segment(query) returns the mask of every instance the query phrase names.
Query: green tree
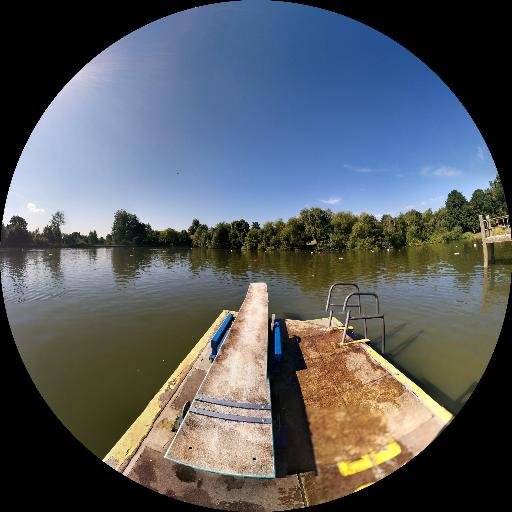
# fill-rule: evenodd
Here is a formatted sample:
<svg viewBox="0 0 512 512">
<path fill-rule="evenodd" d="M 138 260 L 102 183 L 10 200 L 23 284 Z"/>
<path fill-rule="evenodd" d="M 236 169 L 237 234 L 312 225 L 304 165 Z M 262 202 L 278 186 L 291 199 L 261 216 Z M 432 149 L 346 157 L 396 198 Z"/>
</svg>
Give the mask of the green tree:
<svg viewBox="0 0 512 512">
<path fill-rule="evenodd" d="M 87 243 L 90 245 L 97 245 L 99 242 L 98 236 L 97 235 L 96 230 L 93 230 L 89 232 L 87 239 Z"/>
<path fill-rule="evenodd" d="M 382 245 L 386 248 L 400 248 L 406 246 L 406 223 L 403 215 L 395 219 L 389 214 L 384 214 L 381 219 L 380 223 L 382 228 Z"/>
<path fill-rule="evenodd" d="M 324 248 L 328 246 L 330 236 L 332 211 L 328 209 L 324 209 L 316 207 L 302 209 L 299 215 L 299 217 L 304 224 L 306 237 L 309 237 L 310 241 L 316 241 L 317 247 Z"/>
<path fill-rule="evenodd" d="M 244 247 L 249 250 L 257 250 L 261 243 L 261 228 L 255 228 L 253 222 L 253 227 L 249 230 L 245 238 Z"/>
<path fill-rule="evenodd" d="M 507 215 L 508 212 L 505 194 L 501 180 L 498 174 L 496 174 L 496 179 L 489 181 L 490 187 L 488 191 L 490 195 L 493 207 L 491 216 L 492 215 L 498 216 L 503 215 Z"/>
<path fill-rule="evenodd" d="M 230 247 L 230 234 L 231 230 L 229 224 L 225 222 L 220 222 L 214 227 L 210 242 L 210 247 L 218 249 L 226 249 Z"/>
<path fill-rule="evenodd" d="M 383 236 L 382 227 L 373 214 L 361 213 L 353 226 L 349 239 L 349 248 L 364 249 L 368 249 L 379 248 L 383 246 Z"/>
<path fill-rule="evenodd" d="M 63 211 L 56 211 L 52 216 L 49 223 L 43 230 L 43 236 L 49 244 L 54 245 L 60 245 L 62 242 L 62 235 L 61 228 L 65 223 L 65 219 Z"/>
<path fill-rule="evenodd" d="M 446 220 L 448 229 L 451 230 L 458 226 L 464 231 L 470 230 L 471 224 L 471 212 L 468 201 L 466 199 L 458 190 L 452 190 L 448 195 L 445 205 L 446 211 Z"/>
<path fill-rule="evenodd" d="M 27 223 L 25 219 L 20 216 L 16 215 L 12 216 L 7 226 L 3 229 L 2 240 L 3 240 L 5 236 L 5 245 L 14 247 L 19 246 L 27 246 L 31 244 L 32 240 L 30 235 L 27 229 Z"/>
<path fill-rule="evenodd" d="M 178 234 L 177 238 L 176 245 L 181 246 L 190 246 L 191 244 L 191 238 L 187 230 L 181 230 Z"/>
<path fill-rule="evenodd" d="M 404 214 L 404 218 L 406 225 L 406 241 L 407 245 L 417 245 L 422 243 L 425 239 L 425 232 L 423 220 L 422 215 L 419 211 L 413 209 L 408 211 Z"/>
<path fill-rule="evenodd" d="M 211 237 L 213 233 L 213 230 L 210 230 L 207 225 L 201 223 L 192 236 L 192 245 L 195 247 L 208 247 L 210 244 Z"/>
<path fill-rule="evenodd" d="M 296 249 L 305 249 L 307 241 L 304 224 L 300 218 L 296 217 L 291 217 L 280 230 L 280 246 L 285 249 L 289 250 Z"/>
<path fill-rule="evenodd" d="M 73 247 L 82 247 L 88 244 L 86 237 L 82 235 L 78 232 L 74 232 L 70 234 L 62 234 L 62 241 L 63 245 Z"/>
<path fill-rule="evenodd" d="M 192 221 L 191 226 L 187 229 L 188 235 L 193 236 L 196 232 L 200 225 L 200 221 L 196 218 L 195 217 Z"/>
<path fill-rule="evenodd" d="M 489 190 L 485 191 L 481 189 L 476 189 L 473 193 L 469 202 L 469 208 L 471 212 L 471 215 L 469 219 L 469 228 L 472 232 L 476 232 L 480 230 L 479 215 L 492 215 L 494 210 L 493 200 Z"/>
<path fill-rule="evenodd" d="M 260 224 L 257 222 L 252 222 L 251 227 L 251 229 L 260 229 Z"/>
<path fill-rule="evenodd" d="M 115 244 L 141 244 L 145 240 L 149 230 L 151 230 L 150 226 L 140 222 L 137 216 L 124 210 L 119 210 L 115 212 L 112 230 L 112 239 Z"/>
<path fill-rule="evenodd" d="M 277 224 L 270 221 L 263 224 L 260 235 L 260 247 L 264 249 L 276 249 L 280 246 L 279 234 L 279 230 Z"/>
<path fill-rule="evenodd" d="M 244 219 L 240 219 L 232 222 L 230 226 L 229 241 L 231 247 L 238 249 L 242 247 L 245 241 L 245 238 L 249 230 L 249 225 Z"/>
<path fill-rule="evenodd" d="M 357 220 L 356 216 L 350 212 L 342 211 L 333 214 L 331 218 L 331 224 L 329 248 L 336 251 L 345 250 L 348 246 L 350 235 L 353 227 Z"/>
</svg>

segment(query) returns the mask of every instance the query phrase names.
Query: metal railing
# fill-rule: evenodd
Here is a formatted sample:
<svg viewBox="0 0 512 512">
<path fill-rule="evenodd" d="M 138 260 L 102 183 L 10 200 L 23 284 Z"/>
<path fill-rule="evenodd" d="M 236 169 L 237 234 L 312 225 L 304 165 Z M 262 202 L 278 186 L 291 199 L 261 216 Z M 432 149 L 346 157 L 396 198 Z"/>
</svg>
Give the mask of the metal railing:
<svg viewBox="0 0 512 512">
<path fill-rule="evenodd" d="M 345 341 L 347 330 L 351 320 L 364 320 L 364 334 L 366 340 L 368 337 L 367 320 L 372 319 L 381 319 L 382 323 L 381 342 L 381 347 L 380 351 L 383 355 L 385 352 L 385 324 L 384 315 L 380 311 L 379 299 L 377 294 L 373 292 L 361 292 L 357 291 L 349 294 L 345 299 L 343 306 L 343 312 L 347 311 L 345 322 L 343 327 L 342 342 L 341 340 L 342 345 Z M 362 314 L 360 305 L 361 301 L 360 296 L 373 296 L 375 299 L 375 304 L 376 306 L 375 313 L 370 315 Z M 360 316 L 351 316 L 351 310 L 346 308 L 355 307 L 347 302 L 354 296 L 358 297 L 359 310 Z"/>
<path fill-rule="evenodd" d="M 488 238 L 493 236 L 492 230 L 499 227 L 504 228 L 507 230 L 510 230 L 509 215 L 505 215 L 492 218 L 489 217 L 489 215 L 485 216 L 479 215 L 480 224 L 483 238 Z"/>
<path fill-rule="evenodd" d="M 334 288 L 339 286 L 350 287 L 356 288 L 358 293 L 360 290 L 358 285 L 354 283 L 335 282 L 329 288 L 326 306 L 326 312 L 329 311 L 329 327 L 331 327 L 333 312 L 333 307 L 343 307 L 343 313 L 346 307 L 354 307 L 358 308 L 360 315 L 362 312 L 360 299 L 358 296 L 358 303 L 350 305 L 340 304 L 331 303 L 331 295 Z"/>
</svg>

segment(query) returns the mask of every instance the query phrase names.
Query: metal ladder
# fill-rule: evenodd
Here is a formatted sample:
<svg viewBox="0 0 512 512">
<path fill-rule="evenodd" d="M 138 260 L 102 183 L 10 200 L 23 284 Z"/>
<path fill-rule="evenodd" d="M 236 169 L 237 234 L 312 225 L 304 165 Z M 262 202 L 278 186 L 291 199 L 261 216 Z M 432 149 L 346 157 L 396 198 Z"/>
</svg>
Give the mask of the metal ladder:
<svg viewBox="0 0 512 512">
<path fill-rule="evenodd" d="M 380 351 L 383 355 L 385 352 L 385 325 L 384 314 L 380 311 L 380 307 L 378 295 L 373 292 L 360 292 L 359 286 L 354 283 L 349 283 L 335 282 L 329 289 L 326 307 L 326 311 L 329 311 L 329 327 L 331 327 L 333 311 L 333 307 L 342 307 L 342 313 L 347 312 L 343 327 L 343 331 L 341 343 L 345 342 L 346 335 L 349 324 L 351 320 L 364 320 L 364 338 L 368 339 L 367 320 L 372 319 L 381 319 L 382 325 Z M 348 294 L 342 304 L 336 304 L 331 302 L 331 297 L 333 289 L 338 286 L 353 287 L 358 291 Z M 361 296 L 373 296 L 375 300 L 375 310 L 374 314 L 362 314 L 361 301 Z M 353 317 L 349 308 L 357 308 L 359 315 Z M 357 297 L 357 303 L 351 304 L 348 301 L 353 297 Z"/>
</svg>

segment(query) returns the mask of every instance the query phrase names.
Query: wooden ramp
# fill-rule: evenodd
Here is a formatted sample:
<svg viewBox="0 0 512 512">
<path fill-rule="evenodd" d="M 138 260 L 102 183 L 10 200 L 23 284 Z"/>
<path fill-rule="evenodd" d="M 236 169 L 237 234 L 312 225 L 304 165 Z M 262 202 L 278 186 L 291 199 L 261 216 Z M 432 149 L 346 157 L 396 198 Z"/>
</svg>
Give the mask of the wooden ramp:
<svg viewBox="0 0 512 512">
<path fill-rule="evenodd" d="M 245 299 L 217 356 L 200 386 L 187 414 L 165 456 L 169 460 L 198 469 L 227 475 L 262 478 L 275 478 L 275 471 L 270 393 L 267 370 L 268 332 L 268 298 L 266 283 L 251 283 Z"/>
</svg>

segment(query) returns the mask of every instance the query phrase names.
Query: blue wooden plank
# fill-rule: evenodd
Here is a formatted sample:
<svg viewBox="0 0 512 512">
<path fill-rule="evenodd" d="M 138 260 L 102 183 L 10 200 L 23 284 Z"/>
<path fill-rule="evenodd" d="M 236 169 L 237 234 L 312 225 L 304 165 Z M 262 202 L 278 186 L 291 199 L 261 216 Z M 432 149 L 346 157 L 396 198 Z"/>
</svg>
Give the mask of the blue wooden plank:
<svg viewBox="0 0 512 512">
<path fill-rule="evenodd" d="M 281 329 L 280 322 L 281 321 L 277 320 L 274 323 L 274 357 L 277 362 L 281 361 L 282 356 L 281 333 Z"/>
<path fill-rule="evenodd" d="M 220 344 L 224 337 L 230 325 L 234 318 L 233 314 L 228 313 L 220 326 L 212 338 L 211 343 L 212 351 L 210 356 L 210 360 L 214 360 L 216 356 L 220 347 Z"/>
</svg>

